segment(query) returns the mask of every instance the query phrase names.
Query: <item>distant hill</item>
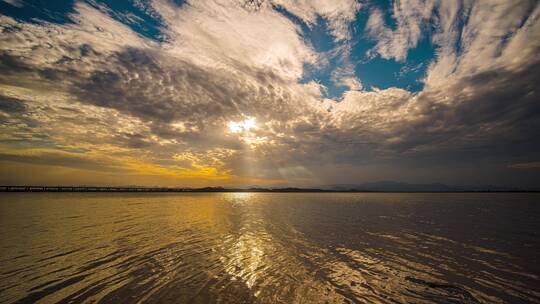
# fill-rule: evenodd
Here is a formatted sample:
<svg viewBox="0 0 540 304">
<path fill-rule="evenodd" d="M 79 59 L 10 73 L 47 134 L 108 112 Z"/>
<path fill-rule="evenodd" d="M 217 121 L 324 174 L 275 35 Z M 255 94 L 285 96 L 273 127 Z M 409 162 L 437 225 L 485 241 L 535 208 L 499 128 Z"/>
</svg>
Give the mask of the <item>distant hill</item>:
<svg viewBox="0 0 540 304">
<path fill-rule="evenodd" d="M 453 186 L 440 183 L 420 184 L 412 184 L 403 182 L 389 181 L 378 181 L 380 182 L 375 182 L 359 184 L 335 184 L 319 186 L 318 188 L 326 190 L 343 191 L 362 191 L 385 192 L 449 192 L 472 191 L 508 191 L 529 190 L 531 189 L 520 189 L 496 186 L 492 185 L 467 185 Z"/>
</svg>

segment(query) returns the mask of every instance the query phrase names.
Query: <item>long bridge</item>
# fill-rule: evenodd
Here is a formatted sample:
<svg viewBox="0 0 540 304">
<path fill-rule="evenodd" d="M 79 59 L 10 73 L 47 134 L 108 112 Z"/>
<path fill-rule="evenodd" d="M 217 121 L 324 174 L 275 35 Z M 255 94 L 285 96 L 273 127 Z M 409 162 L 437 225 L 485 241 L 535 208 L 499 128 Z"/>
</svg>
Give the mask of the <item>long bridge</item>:
<svg viewBox="0 0 540 304">
<path fill-rule="evenodd" d="M 134 187 L 130 186 L 122 187 L 100 186 L 14 186 L 0 186 L 0 192 L 336 192 L 330 190 L 295 188 L 284 188 L 276 189 L 258 188 L 236 189 L 232 189 L 220 187 L 191 188 L 165 187 Z"/>
<path fill-rule="evenodd" d="M 184 192 L 195 191 L 198 189 L 180 188 L 152 187 L 110 187 L 88 186 L 0 186 L 0 192 Z M 205 190 L 209 191 L 210 189 Z"/>
</svg>

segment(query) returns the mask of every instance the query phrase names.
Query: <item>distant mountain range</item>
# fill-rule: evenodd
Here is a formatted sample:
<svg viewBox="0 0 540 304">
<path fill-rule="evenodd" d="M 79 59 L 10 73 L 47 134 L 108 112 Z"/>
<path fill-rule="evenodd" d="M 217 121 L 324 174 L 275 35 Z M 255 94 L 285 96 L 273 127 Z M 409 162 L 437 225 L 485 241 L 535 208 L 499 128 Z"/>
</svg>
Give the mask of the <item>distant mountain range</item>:
<svg viewBox="0 0 540 304">
<path fill-rule="evenodd" d="M 439 183 L 421 184 L 412 184 L 403 182 L 389 181 L 381 181 L 379 182 L 375 182 L 359 184 L 338 184 L 324 185 L 317 187 L 324 190 L 343 191 L 355 191 L 378 192 L 447 192 L 492 191 L 524 191 L 539 190 L 537 189 L 525 189 L 505 187 L 490 185 L 462 185 L 456 186 Z"/>
</svg>

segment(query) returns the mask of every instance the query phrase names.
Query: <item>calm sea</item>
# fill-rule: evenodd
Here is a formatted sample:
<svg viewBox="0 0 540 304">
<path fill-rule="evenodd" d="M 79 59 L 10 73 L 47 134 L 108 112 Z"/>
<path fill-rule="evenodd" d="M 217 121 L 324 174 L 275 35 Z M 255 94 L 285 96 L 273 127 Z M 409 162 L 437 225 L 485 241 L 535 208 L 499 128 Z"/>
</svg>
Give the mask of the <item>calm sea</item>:
<svg viewBox="0 0 540 304">
<path fill-rule="evenodd" d="M 540 194 L 383 194 L 281 193 L 219 193 L 163 194 L 0 193 L 0 303 L 214 303 L 540 303 Z"/>
</svg>

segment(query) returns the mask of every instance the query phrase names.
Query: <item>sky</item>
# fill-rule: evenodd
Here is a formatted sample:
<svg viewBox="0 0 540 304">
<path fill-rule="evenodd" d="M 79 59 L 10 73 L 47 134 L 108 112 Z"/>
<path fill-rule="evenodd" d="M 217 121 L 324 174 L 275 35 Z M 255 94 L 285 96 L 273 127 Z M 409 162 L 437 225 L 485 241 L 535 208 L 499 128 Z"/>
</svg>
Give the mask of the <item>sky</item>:
<svg viewBox="0 0 540 304">
<path fill-rule="evenodd" d="M 540 188 L 540 2 L 533 0 L 289 0 L 198 0 L 54 1 L 0 0 L 0 185 L 127 185 L 197 187 L 206 186 L 313 186 L 333 184 L 356 184 L 386 180 L 414 183 L 443 183 L 457 185 L 491 185 Z"/>
</svg>

